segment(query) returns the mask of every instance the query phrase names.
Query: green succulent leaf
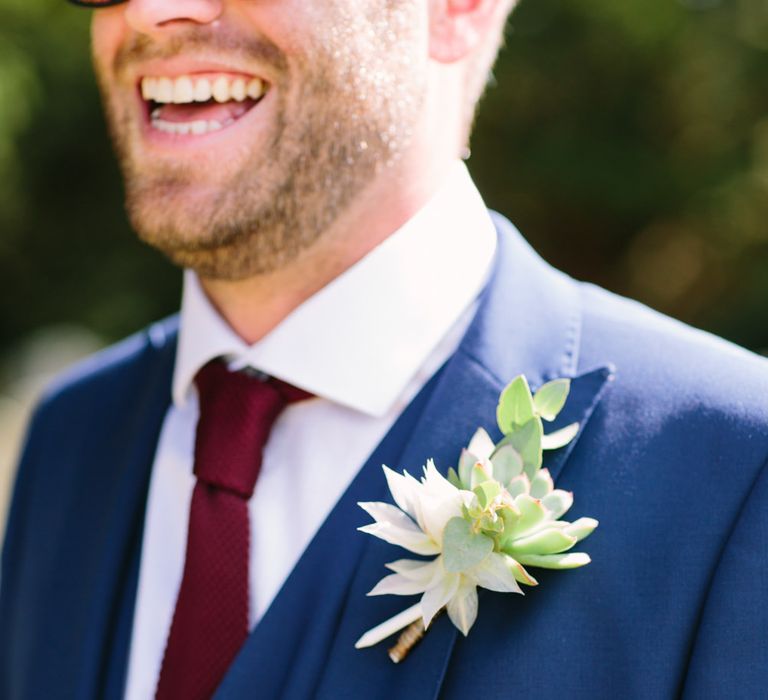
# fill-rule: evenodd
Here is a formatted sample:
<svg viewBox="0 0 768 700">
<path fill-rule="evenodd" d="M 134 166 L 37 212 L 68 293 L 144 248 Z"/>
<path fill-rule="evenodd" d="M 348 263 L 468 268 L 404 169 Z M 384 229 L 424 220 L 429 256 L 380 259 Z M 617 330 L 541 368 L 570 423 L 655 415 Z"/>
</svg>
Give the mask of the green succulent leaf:
<svg viewBox="0 0 768 700">
<path fill-rule="evenodd" d="M 505 437 L 505 442 L 515 448 L 522 458 L 524 471 L 531 479 L 542 464 L 542 454 L 541 445 L 543 430 L 541 419 L 535 416 L 526 423 Z"/>
<path fill-rule="evenodd" d="M 531 586 L 539 585 L 536 579 L 532 577 L 522 564 L 509 555 L 507 560 L 509 563 L 510 569 L 515 579 L 520 583 Z"/>
<path fill-rule="evenodd" d="M 569 393 L 570 387 L 570 379 L 556 379 L 545 384 L 533 395 L 533 401 L 536 411 L 541 418 L 548 421 L 553 421 L 562 409 Z"/>
<path fill-rule="evenodd" d="M 542 499 L 542 503 L 544 507 L 549 513 L 551 519 L 556 520 L 561 517 L 569 510 L 573 503 L 573 493 L 558 489 L 553 491 Z"/>
<path fill-rule="evenodd" d="M 526 494 L 522 494 L 515 499 L 515 504 L 520 512 L 520 516 L 515 522 L 509 532 L 505 532 L 505 543 L 509 539 L 521 537 L 538 526 L 547 519 L 547 512 L 544 508 L 539 500 L 533 498 Z"/>
<path fill-rule="evenodd" d="M 586 553 L 578 552 L 570 552 L 566 553 L 545 555 L 533 554 L 521 554 L 515 557 L 518 562 L 526 566 L 531 566 L 548 569 L 556 569 L 561 570 L 577 568 L 589 564 L 591 559 Z"/>
<path fill-rule="evenodd" d="M 577 422 L 568 425 L 561 429 L 542 436 L 541 446 L 543 450 L 554 450 L 563 447 L 571 442 L 579 432 L 579 425 Z"/>
<path fill-rule="evenodd" d="M 530 495 L 534 498 L 542 499 L 554 490 L 554 483 L 548 469 L 539 469 L 531 480 Z"/>
<path fill-rule="evenodd" d="M 590 535 L 598 526 L 598 521 L 592 518 L 583 517 L 568 525 L 564 530 L 565 533 L 576 538 L 577 543 Z"/>
<path fill-rule="evenodd" d="M 381 580 L 368 595 L 423 593 L 420 603 L 367 631 L 354 646 L 361 648 L 372 645 L 420 617 L 425 629 L 439 609 L 446 608 L 451 622 L 466 635 L 477 613 L 477 587 L 494 591 L 522 593 L 521 584 L 532 587 L 539 584 L 526 567 L 561 570 L 581 567 L 591 562 L 587 553 L 570 551 L 576 543 L 592 534 L 599 522 L 586 516 L 571 522 L 559 519 L 573 506 L 573 494 L 556 488 L 549 470 L 542 467 L 542 450 L 558 449 L 570 443 L 580 431 L 578 422 L 544 435 L 543 421 L 553 421 L 561 413 L 570 392 L 570 379 L 559 379 L 543 384 L 533 396 L 524 375 L 519 375 L 502 391 L 497 408 L 497 420 L 503 436 L 497 445 L 486 431 L 479 427 L 455 467 L 448 470 L 446 483 L 430 459 L 420 480 L 384 469 L 396 506 L 384 503 L 359 503 L 377 521 L 358 529 L 422 555 L 439 554 L 432 560 L 402 560 L 385 565 L 394 572 Z"/>
<path fill-rule="evenodd" d="M 523 425 L 533 418 L 535 413 L 533 399 L 528 383 L 523 375 L 519 375 L 502 391 L 497 408 L 497 420 L 499 428 L 503 434 L 508 434 L 514 427 Z"/>
<path fill-rule="evenodd" d="M 483 510 L 480 506 L 477 497 L 473 493 L 473 497 L 469 500 L 469 506 L 462 506 L 462 514 L 464 519 L 471 521 L 475 521 L 483 516 Z"/>
<path fill-rule="evenodd" d="M 509 483 L 512 479 L 522 473 L 523 469 L 523 459 L 513 446 L 506 444 L 497 449 L 492 456 L 491 460 L 493 467 L 493 478 L 505 485 Z"/>
<path fill-rule="evenodd" d="M 462 488 L 467 488 L 470 482 L 472 469 L 479 459 L 469 450 L 464 449 L 461 454 L 458 467 L 458 473 L 460 480 L 463 485 Z"/>
<path fill-rule="evenodd" d="M 503 551 L 506 544 L 513 539 L 511 534 L 520 516 L 520 512 L 510 507 L 505 507 L 496 512 L 499 518 L 502 523 L 503 527 L 499 534 L 499 536 L 496 540 L 496 551 Z"/>
<path fill-rule="evenodd" d="M 460 517 L 454 517 L 449 520 L 445 527 L 443 534 L 443 564 L 446 571 L 456 573 L 473 567 L 481 563 L 493 550 L 493 540 L 483 534 L 474 532 L 471 523 Z"/>
<path fill-rule="evenodd" d="M 501 486 L 496 480 L 487 480 L 477 485 L 473 490 L 473 491 L 477 497 L 480 507 L 484 509 L 501 493 Z"/>
<path fill-rule="evenodd" d="M 510 553 L 513 557 L 517 554 L 554 554 L 563 552 L 573 546 L 577 541 L 575 537 L 567 535 L 564 530 L 555 528 L 548 528 L 537 531 L 528 536 L 517 539 L 513 542 L 510 548 Z"/>
<path fill-rule="evenodd" d="M 517 498 L 520 494 L 529 494 L 530 490 L 530 480 L 526 474 L 522 473 L 510 481 L 506 486 L 507 489 L 513 499 Z"/>
<path fill-rule="evenodd" d="M 447 478 L 449 482 L 455 487 L 459 489 L 463 488 L 461 480 L 458 474 L 452 466 L 447 473 Z"/>
<path fill-rule="evenodd" d="M 487 514 L 480 519 L 480 528 L 483 532 L 487 532 L 492 537 L 494 537 L 502 532 L 504 528 L 504 522 L 500 517 Z"/>
<path fill-rule="evenodd" d="M 484 469 L 480 463 L 474 465 L 470 472 L 469 485 L 470 489 L 474 490 L 478 485 L 490 479 L 491 475 Z"/>
</svg>

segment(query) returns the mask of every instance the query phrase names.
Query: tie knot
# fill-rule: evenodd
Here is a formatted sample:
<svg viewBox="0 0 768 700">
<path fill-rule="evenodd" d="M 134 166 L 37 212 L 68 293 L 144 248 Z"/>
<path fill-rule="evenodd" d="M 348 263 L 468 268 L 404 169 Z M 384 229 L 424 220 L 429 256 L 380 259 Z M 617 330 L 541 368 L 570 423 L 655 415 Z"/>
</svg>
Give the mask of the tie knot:
<svg viewBox="0 0 768 700">
<path fill-rule="evenodd" d="M 195 451 L 195 475 L 208 484 L 234 493 L 246 499 L 252 495 L 261 465 L 263 449 L 275 420 L 287 404 L 311 397 L 309 393 L 274 378 L 266 379 L 243 372 L 230 372 L 221 360 L 213 360 L 203 367 L 195 378 L 199 398 L 200 412 L 196 434 Z"/>
</svg>

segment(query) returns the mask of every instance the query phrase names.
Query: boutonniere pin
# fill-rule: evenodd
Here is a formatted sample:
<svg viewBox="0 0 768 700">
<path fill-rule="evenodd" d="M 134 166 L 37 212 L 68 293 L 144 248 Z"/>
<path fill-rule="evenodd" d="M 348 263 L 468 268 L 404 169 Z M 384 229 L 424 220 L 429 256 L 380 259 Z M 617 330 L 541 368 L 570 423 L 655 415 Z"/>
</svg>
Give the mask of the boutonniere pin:
<svg viewBox="0 0 768 700">
<path fill-rule="evenodd" d="M 545 435 L 542 421 L 553 421 L 563 408 L 570 388 L 569 379 L 549 381 L 533 395 L 525 378 L 521 374 L 502 391 L 497 409 L 497 421 L 503 437 L 496 445 L 484 429 L 479 428 L 460 457 L 457 469 L 451 468 L 446 480 L 429 459 L 421 479 L 383 467 L 395 505 L 381 502 L 358 503 L 376 521 L 358 529 L 428 559 L 400 559 L 386 565 L 393 573 L 384 577 L 367 595 L 421 595 L 419 602 L 365 633 L 356 644 L 357 648 L 369 647 L 404 629 L 396 645 L 389 650 L 390 658 L 397 664 L 421 638 L 437 614 L 446 610 L 450 620 L 466 637 L 478 615 L 478 587 L 505 593 L 522 593 L 521 585 L 538 585 L 526 568 L 569 569 L 583 566 L 591 562 L 587 553 L 570 551 L 575 544 L 592 533 L 599 523 L 590 517 L 569 522 L 560 519 L 573 504 L 573 494 L 555 488 L 548 470 L 542 467 L 542 452 L 566 446 L 578 433 L 578 423 Z"/>
</svg>

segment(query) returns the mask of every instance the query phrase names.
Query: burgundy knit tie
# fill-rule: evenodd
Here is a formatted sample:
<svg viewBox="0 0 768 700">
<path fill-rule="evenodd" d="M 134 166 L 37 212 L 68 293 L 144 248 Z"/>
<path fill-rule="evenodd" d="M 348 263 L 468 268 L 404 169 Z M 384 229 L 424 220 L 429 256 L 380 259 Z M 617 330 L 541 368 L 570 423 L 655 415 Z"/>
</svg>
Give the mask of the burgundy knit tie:
<svg viewBox="0 0 768 700">
<path fill-rule="evenodd" d="M 156 692 L 157 700 L 206 700 L 211 697 L 247 636 L 249 591 L 248 578 L 249 541 L 248 501 L 253 492 L 262 461 L 263 448 L 275 420 L 287 403 L 307 398 L 311 395 L 276 379 L 263 380 L 243 372 L 230 372 L 221 361 L 213 361 L 200 370 L 195 380 L 199 394 L 200 414 L 196 434 L 194 472 L 197 478 L 192 497 L 184 571 Z"/>
</svg>

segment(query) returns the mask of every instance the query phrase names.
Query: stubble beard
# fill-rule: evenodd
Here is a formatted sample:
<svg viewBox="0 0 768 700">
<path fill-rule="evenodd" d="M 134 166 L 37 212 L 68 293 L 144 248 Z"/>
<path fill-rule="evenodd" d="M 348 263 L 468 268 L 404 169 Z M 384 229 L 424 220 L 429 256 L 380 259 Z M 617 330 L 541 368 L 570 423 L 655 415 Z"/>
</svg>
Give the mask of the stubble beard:
<svg viewBox="0 0 768 700">
<path fill-rule="evenodd" d="M 149 163 L 139 158 L 132 147 L 136 127 L 128 114 L 113 103 L 104 76 L 100 78 L 111 133 L 125 181 L 126 207 L 132 224 L 141 239 L 160 250 L 177 265 L 193 269 L 204 278 L 235 281 L 275 271 L 289 264 L 326 234 L 353 201 L 381 172 L 397 163 L 412 139 L 414 120 L 424 95 L 423 80 L 402 53 L 403 36 L 372 54 L 361 34 L 350 24 L 334 33 L 292 72 L 301 82 L 298 90 L 278 90 L 271 133 L 267 145 L 248 153 L 242 164 L 215 182 L 208 182 L 203 168 L 159 160 Z M 209 48 L 217 48 L 213 35 L 204 40 Z M 203 183 L 201 195 L 192 195 Z M 399 26 L 409 26 L 404 17 Z M 264 46 L 255 49 L 264 55 Z M 198 36 L 192 43 L 202 43 Z"/>
</svg>

